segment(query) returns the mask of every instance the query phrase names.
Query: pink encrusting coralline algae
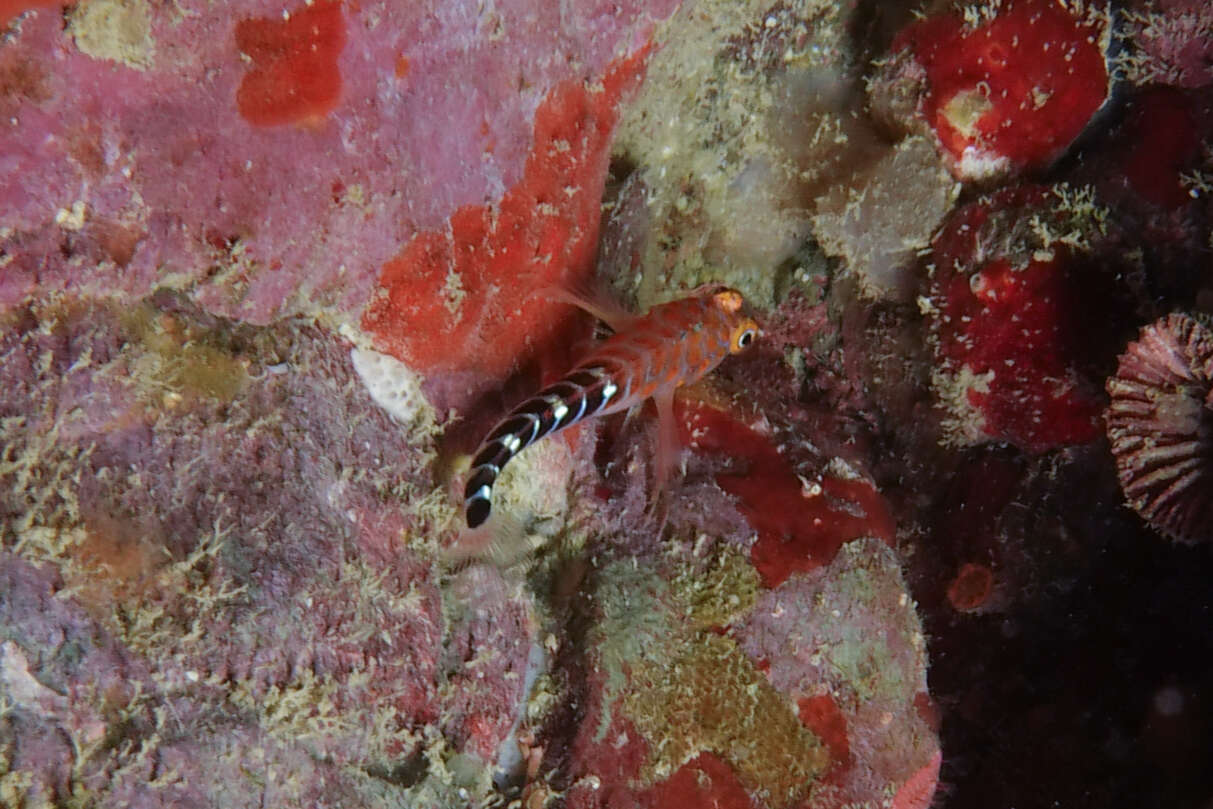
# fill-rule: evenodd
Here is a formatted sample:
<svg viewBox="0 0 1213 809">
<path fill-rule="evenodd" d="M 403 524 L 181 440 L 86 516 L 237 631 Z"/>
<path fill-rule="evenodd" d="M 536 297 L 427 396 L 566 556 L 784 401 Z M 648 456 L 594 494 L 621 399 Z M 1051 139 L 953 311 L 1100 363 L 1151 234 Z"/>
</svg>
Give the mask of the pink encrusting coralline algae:
<svg viewBox="0 0 1213 809">
<path fill-rule="evenodd" d="M 371 299 L 383 268 L 417 232 L 445 228 L 455 209 L 498 199 L 526 175 L 536 113 L 547 94 L 563 82 L 598 82 L 613 59 L 639 49 L 641 35 L 675 3 L 580 7 L 562 15 L 547 15 L 529 2 L 506 2 L 487 10 L 443 3 L 280 4 L 261 0 L 235 6 L 185 5 L 172 10 L 146 3 L 93 0 L 60 13 L 38 9 L 12 22 L 0 55 L 0 155 L 0 204 L 5 212 L 0 241 L 8 262 L 0 281 L 0 306 L 9 307 L 28 295 L 62 290 L 138 296 L 165 284 L 186 290 L 209 310 L 260 324 L 288 314 L 326 310 L 353 321 Z"/>
</svg>

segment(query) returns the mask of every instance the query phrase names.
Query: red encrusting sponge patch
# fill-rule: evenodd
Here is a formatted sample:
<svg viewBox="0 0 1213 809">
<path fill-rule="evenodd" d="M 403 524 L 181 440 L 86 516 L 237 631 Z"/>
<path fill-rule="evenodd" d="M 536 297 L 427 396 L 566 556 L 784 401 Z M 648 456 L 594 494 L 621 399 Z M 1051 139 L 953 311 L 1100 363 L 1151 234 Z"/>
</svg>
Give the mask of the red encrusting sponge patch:
<svg viewBox="0 0 1213 809">
<path fill-rule="evenodd" d="M 992 570 L 985 564 L 970 562 L 962 566 L 947 587 L 947 598 L 953 609 L 959 612 L 971 612 L 978 611 L 989 601 L 994 590 L 994 578 Z"/>
<path fill-rule="evenodd" d="M 712 807 L 716 809 L 754 809 L 755 805 L 736 774 L 726 761 L 710 752 L 703 752 L 685 764 L 666 780 L 652 788 L 653 806 L 664 807 Z"/>
<path fill-rule="evenodd" d="M 891 801 L 891 809 L 928 809 L 935 797 L 942 760 L 942 752 L 936 751 L 932 758 L 913 773 L 898 790 Z"/>
<path fill-rule="evenodd" d="M 933 385 L 950 416 L 949 439 L 958 445 L 1005 441 L 1033 454 L 1063 446 L 1090 442 L 1098 436 L 1102 401 L 1085 374 L 1099 343 L 1097 339 L 1115 319 L 1108 314 L 1119 311 L 1114 283 L 1084 263 L 1079 252 L 1058 241 L 1047 246 L 1029 225 L 1072 236 L 1082 233 L 1083 223 L 1059 218 L 1057 196 L 1047 188 L 1029 186 L 1005 189 L 969 204 L 952 215 L 933 241 L 933 272 L 923 299 L 938 365 Z"/>
<path fill-rule="evenodd" d="M 241 116 L 250 123 L 265 127 L 320 119 L 334 109 L 340 97 L 341 81 L 337 60 L 346 42 L 346 28 L 340 2 L 324 2 L 298 9 L 284 19 L 245 19 L 235 26 L 236 45 L 253 63 L 238 88 L 236 101 Z"/>
<path fill-rule="evenodd" d="M 1109 80 L 1105 58 L 1106 20 L 1092 12 L 1081 20 L 1055 0 L 1014 0 L 998 7 L 976 21 L 949 14 L 930 17 L 907 27 L 892 44 L 895 51 L 908 48 L 927 76 L 921 111 L 961 180 L 974 180 L 1014 170 L 1029 170 L 1049 165 L 1080 134 L 1108 96 Z"/>
<path fill-rule="evenodd" d="M 1177 210 L 1191 203 L 1194 198 L 1183 183 L 1184 172 L 1196 172 L 1201 158 L 1202 140 L 1189 100 L 1183 92 L 1170 87 L 1159 86 L 1148 88 L 1133 98 L 1129 105 L 1124 130 L 1119 137 L 1118 148 L 1123 154 L 1120 162 L 1124 181 L 1143 198 L 1168 210 Z"/>
<path fill-rule="evenodd" d="M 985 416 L 980 429 L 993 439 L 1008 441 L 1030 452 L 1043 452 L 1061 445 L 1086 443 L 1098 436 L 1099 399 L 1080 387 L 1068 365 L 1064 318 L 1075 301 L 1062 263 L 1055 260 L 1033 261 L 1018 269 L 1004 258 L 986 264 L 972 277 L 961 274 L 948 277 L 941 297 L 945 302 L 938 352 L 955 366 L 964 368 L 975 379 L 982 379 L 967 391 L 968 404 Z"/>
<path fill-rule="evenodd" d="M 820 737 L 830 751 L 831 767 L 830 776 L 835 777 L 850 768 L 852 764 L 846 717 L 833 698 L 828 693 L 815 696 L 801 698 L 797 701 L 798 713 L 802 723 Z"/>
<path fill-rule="evenodd" d="M 613 64 L 600 84 L 566 81 L 551 90 L 535 112 L 532 148 L 521 180 L 495 205 L 467 205 L 454 212 L 444 230 L 420 232 L 381 270 L 380 292 L 364 313 L 362 324 L 380 350 L 392 354 L 422 373 L 458 370 L 505 376 L 555 339 L 567 309 L 539 293 L 546 288 L 574 285 L 591 269 L 597 243 L 601 199 L 608 164 L 610 140 L 621 95 L 642 77 L 648 50 L 644 49 Z"/>
<path fill-rule="evenodd" d="M 738 508 L 759 536 L 751 550 L 751 560 L 766 587 L 776 588 L 796 572 L 806 572 L 830 563 L 844 543 L 864 537 L 874 537 L 892 544 L 897 527 L 881 494 L 868 481 L 825 476 L 812 486 L 801 479 L 769 439 L 725 412 L 699 402 L 675 401 L 681 441 L 695 450 L 725 453 L 744 468 L 738 473 L 723 472 L 716 475 L 716 482 L 724 491 L 738 498 Z"/>
<path fill-rule="evenodd" d="M 0 28 L 4 27 L 11 21 L 27 11 L 42 8 L 50 8 L 71 5 L 73 0 L 0 0 Z"/>
</svg>

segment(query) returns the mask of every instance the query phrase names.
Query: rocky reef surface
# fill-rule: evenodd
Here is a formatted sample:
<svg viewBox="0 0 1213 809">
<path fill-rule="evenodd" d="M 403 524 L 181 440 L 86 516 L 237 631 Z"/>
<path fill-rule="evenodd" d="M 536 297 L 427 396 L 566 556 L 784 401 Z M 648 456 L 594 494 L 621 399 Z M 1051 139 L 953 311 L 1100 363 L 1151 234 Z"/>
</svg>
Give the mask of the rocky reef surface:
<svg viewBox="0 0 1213 809">
<path fill-rule="evenodd" d="M 813 807 L 1208 806 L 1213 687 L 1208 506 L 1213 478 L 1212 22 L 1201 2 L 1105 4 L 1034 0 L 981 3 L 745 2 L 408 3 L 83 1 L 0 5 L 0 804 L 19 806 Z M 518 527 L 481 555 L 452 554 L 463 524 L 457 501 L 470 450 L 506 409 L 564 371 L 597 331 L 554 290 L 608 295 L 639 311 L 707 281 L 741 289 L 764 331 L 754 347 L 680 394 L 674 412 L 681 449 L 673 482 L 653 491 L 656 432 L 650 410 L 592 421 L 528 448 L 502 472 L 495 503 Z"/>
</svg>

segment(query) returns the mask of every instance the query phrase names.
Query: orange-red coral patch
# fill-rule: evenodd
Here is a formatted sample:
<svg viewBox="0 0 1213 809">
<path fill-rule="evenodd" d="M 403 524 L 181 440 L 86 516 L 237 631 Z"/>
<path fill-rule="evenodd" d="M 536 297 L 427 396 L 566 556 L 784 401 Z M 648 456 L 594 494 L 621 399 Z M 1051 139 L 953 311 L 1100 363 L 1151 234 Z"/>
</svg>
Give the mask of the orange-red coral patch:
<svg viewBox="0 0 1213 809">
<path fill-rule="evenodd" d="M 759 536 L 751 551 L 751 560 L 767 587 L 776 587 L 794 573 L 805 572 L 829 563 L 845 543 L 863 537 L 875 537 L 892 544 L 896 525 L 883 498 L 869 482 L 825 476 L 814 485 L 798 477 L 787 460 L 766 437 L 724 412 L 700 403 L 679 403 L 679 420 L 682 441 L 696 449 L 727 453 L 744 471 L 716 474 L 717 485 L 738 499 L 738 508 Z"/>
<path fill-rule="evenodd" d="M 362 325 L 375 338 L 378 348 L 397 357 L 420 371 L 471 370 L 502 377 L 557 338 L 566 309 L 535 293 L 581 279 L 591 267 L 597 243 L 601 196 L 606 174 L 610 140 L 621 95 L 643 75 L 647 48 L 614 63 L 600 85 L 568 80 L 552 90 L 535 111 L 533 143 L 521 180 L 495 205 L 468 205 L 454 212 L 444 230 L 419 233 L 381 270 L 380 293 L 365 310 Z"/>
<path fill-rule="evenodd" d="M 27 11 L 40 8 L 51 8 L 72 5 L 71 0 L 0 0 L 0 28 L 8 24 L 9 22 Z"/>
<path fill-rule="evenodd" d="M 711 807 L 715 809 L 753 809 L 754 804 L 730 766 L 715 755 L 705 752 L 685 764 L 668 779 L 655 787 L 653 791 L 653 805 L 661 807 Z"/>
<path fill-rule="evenodd" d="M 236 25 L 235 36 L 238 49 L 252 60 L 252 65 L 237 91 L 237 104 L 240 114 L 253 125 L 271 126 L 320 119 L 334 109 L 340 97 L 341 81 L 337 60 L 346 42 L 346 26 L 339 2 L 326 2 L 304 7 L 292 13 L 285 19 L 246 19 Z"/>
<path fill-rule="evenodd" d="M 956 611 L 966 612 L 979 609 L 988 601 L 993 591 L 994 580 L 992 571 L 985 565 L 974 563 L 966 563 L 960 569 L 947 588 L 947 595 L 949 602 Z"/>
<path fill-rule="evenodd" d="M 826 694 L 798 699 L 799 716 L 803 724 L 820 737 L 830 751 L 832 771 L 843 771 L 851 765 L 851 758 L 846 718 L 832 697 Z"/>
</svg>

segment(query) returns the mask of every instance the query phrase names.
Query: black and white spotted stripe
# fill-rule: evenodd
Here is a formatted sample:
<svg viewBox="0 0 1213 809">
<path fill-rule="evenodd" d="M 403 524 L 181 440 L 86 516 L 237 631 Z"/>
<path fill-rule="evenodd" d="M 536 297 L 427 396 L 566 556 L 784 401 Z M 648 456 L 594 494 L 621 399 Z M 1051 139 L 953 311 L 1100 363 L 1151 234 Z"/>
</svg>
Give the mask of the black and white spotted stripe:
<svg viewBox="0 0 1213 809">
<path fill-rule="evenodd" d="M 514 409 L 484 440 L 473 459 L 465 490 L 465 514 L 468 527 L 474 529 L 485 523 L 491 514 L 492 489 L 501 471 L 508 462 L 523 449 L 538 440 L 596 414 L 620 398 L 619 388 L 606 368 L 599 366 L 577 368 L 561 381 L 549 386 Z"/>
</svg>

